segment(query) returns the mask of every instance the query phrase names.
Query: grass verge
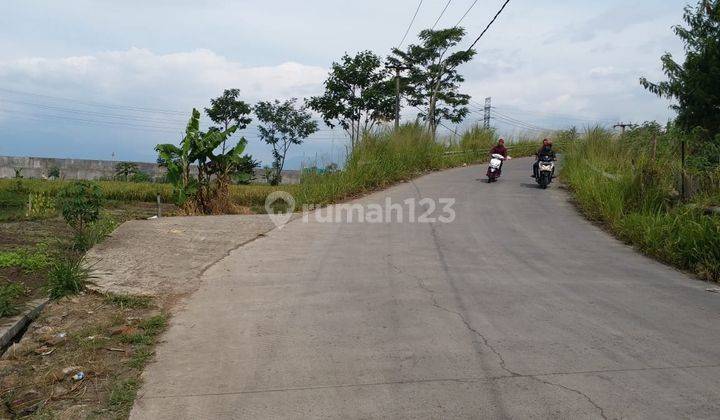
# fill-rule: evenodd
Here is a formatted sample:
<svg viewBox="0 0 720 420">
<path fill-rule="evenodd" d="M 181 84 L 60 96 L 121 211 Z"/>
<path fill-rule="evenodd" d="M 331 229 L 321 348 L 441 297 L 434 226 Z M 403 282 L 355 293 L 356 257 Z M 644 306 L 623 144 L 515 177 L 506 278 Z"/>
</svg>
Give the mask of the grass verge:
<svg viewBox="0 0 720 420">
<path fill-rule="evenodd" d="M 689 270 L 706 280 L 720 281 L 720 217 L 706 214 L 701 204 L 718 193 L 712 188 L 696 191 L 695 197 L 689 201 L 682 201 L 678 189 L 677 159 L 670 140 L 659 138 L 654 159 L 647 143 L 638 142 L 631 146 L 605 130 L 597 129 L 589 132 L 586 139 L 567 148 L 561 175 L 570 188 L 580 208 L 590 219 L 602 222 L 616 236 L 647 254 L 679 268 Z"/>
</svg>

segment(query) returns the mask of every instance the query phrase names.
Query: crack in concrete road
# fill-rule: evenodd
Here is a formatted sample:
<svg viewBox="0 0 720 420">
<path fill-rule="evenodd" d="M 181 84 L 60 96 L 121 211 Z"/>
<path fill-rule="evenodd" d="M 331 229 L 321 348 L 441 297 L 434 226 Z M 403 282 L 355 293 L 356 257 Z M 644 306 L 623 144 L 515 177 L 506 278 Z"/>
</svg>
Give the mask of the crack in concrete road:
<svg viewBox="0 0 720 420">
<path fill-rule="evenodd" d="M 548 381 L 535 376 L 530 376 L 530 378 L 542 383 L 548 385 L 561 388 L 574 393 L 583 397 L 592 405 L 598 410 L 601 417 L 606 420 L 608 419 L 603 408 L 598 404 L 589 396 L 583 392 L 577 389 L 566 386 Z"/>
<path fill-rule="evenodd" d="M 428 291 L 419 280 L 420 287 L 430 293 L 433 306 L 437 308 L 456 315 L 462 321 L 466 328 L 480 338 L 484 346 L 490 350 L 498 358 L 500 368 L 509 373 L 511 377 L 519 377 L 523 375 L 508 368 L 505 360 L 502 355 L 489 341 L 485 336 L 472 326 L 470 322 L 461 312 L 448 309 L 439 304 L 434 292 Z M 446 277 L 457 297 L 457 292 L 454 285 L 452 275 L 441 247 L 436 228 L 434 223 L 429 223 L 434 245 Z M 594 401 L 591 397 L 579 390 L 558 384 L 535 377 L 530 377 L 544 384 L 556 387 L 572 392 L 585 398 L 598 411 L 603 419 L 607 419 L 604 409 Z M 420 199 L 422 194 L 415 181 L 410 181 Z"/>
</svg>

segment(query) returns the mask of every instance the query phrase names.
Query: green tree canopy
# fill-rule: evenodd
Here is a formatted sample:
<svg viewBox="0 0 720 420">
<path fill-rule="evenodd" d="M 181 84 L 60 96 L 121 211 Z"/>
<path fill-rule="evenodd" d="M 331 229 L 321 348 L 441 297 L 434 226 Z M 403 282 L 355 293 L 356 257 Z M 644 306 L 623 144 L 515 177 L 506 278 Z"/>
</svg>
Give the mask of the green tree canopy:
<svg viewBox="0 0 720 420">
<path fill-rule="evenodd" d="M 325 91 L 323 95 L 310 98 L 308 102 L 309 107 L 322 115 L 324 122 L 331 127 L 340 126 L 351 136 L 351 147 L 356 144 L 363 132 L 370 130 L 379 122 L 391 120 L 394 116 L 394 92 L 388 71 L 383 67 L 381 59 L 370 51 L 363 51 L 354 56 L 344 55 L 339 62 L 334 62 L 325 84 Z"/>
<path fill-rule="evenodd" d="M 686 56 L 683 64 L 678 63 L 670 53 L 663 55 L 661 59 L 664 72 L 668 77 L 667 81 L 653 83 L 644 78 L 640 79 L 641 84 L 650 91 L 660 96 L 674 99 L 678 102 L 671 107 L 678 112 L 677 123 L 683 130 L 689 131 L 699 127 L 707 131 L 710 139 L 720 134 L 720 0 L 701 0 L 694 6 L 686 6 L 684 16 L 685 26 L 674 26 L 674 32 L 684 43 Z"/>
<path fill-rule="evenodd" d="M 287 152 L 293 144 L 299 145 L 306 138 L 317 131 L 318 126 L 305 106 L 297 107 L 295 98 L 281 102 L 277 100 L 272 102 L 262 101 L 255 106 L 255 114 L 260 122 L 259 133 L 260 138 L 272 147 L 274 161 L 269 180 L 271 184 L 276 185 L 281 182 L 281 172 L 284 165 Z"/>
<path fill-rule="evenodd" d="M 403 80 L 403 91 L 409 104 L 414 107 L 421 108 L 420 116 L 429 123 L 433 137 L 437 126 L 443 120 L 448 120 L 454 123 L 459 123 L 470 113 L 466 106 L 469 102 L 470 96 L 459 91 L 459 85 L 464 81 L 464 77 L 460 75 L 457 69 L 460 65 L 469 61 L 474 57 L 475 51 L 471 49 L 449 53 L 450 49 L 456 46 L 463 38 L 466 32 L 461 26 L 437 30 L 427 29 L 420 32 L 419 36 L 420 44 L 410 44 L 405 52 L 395 47 L 387 61 L 393 65 L 403 66 L 407 68 L 407 75 Z"/>
</svg>

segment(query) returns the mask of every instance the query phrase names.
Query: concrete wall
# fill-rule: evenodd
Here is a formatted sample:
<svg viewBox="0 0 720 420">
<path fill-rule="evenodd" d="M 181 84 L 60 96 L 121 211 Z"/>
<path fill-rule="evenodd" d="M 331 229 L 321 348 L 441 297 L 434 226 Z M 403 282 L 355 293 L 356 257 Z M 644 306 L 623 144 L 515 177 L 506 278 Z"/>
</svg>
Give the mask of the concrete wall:
<svg viewBox="0 0 720 420">
<path fill-rule="evenodd" d="M 57 167 L 60 171 L 61 179 L 77 179 L 90 180 L 104 178 L 114 178 L 117 161 L 96 160 L 29 157 L 20 157 L 0 156 L 0 178 L 14 178 L 16 168 L 22 168 L 21 175 L 26 178 L 47 178 L 52 168 Z M 140 170 L 148 174 L 153 178 L 161 178 L 165 173 L 165 169 L 154 163 L 135 162 Z M 283 171 L 283 183 L 291 184 L 299 182 L 299 171 Z M 256 183 L 265 183 L 263 176 L 264 171 L 259 168 L 256 172 Z"/>
</svg>

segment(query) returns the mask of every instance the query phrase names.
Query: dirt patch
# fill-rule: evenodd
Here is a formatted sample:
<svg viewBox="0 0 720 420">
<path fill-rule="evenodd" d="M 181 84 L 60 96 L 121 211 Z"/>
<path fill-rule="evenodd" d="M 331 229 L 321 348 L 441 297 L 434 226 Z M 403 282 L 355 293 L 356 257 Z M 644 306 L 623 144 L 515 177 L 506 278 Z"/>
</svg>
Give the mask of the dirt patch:
<svg viewBox="0 0 720 420">
<path fill-rule="evenodd" d="M 35 271 L 29 272 L 17 267 L 9 267 L 7 268 L 0 268 L 0 285 L 11 283 L 15 283 L 20 284 L 23 288 L 24 292 L 16 301 L 17 304 L 21 306 L 30 301 L 44 296 L 44 292 L 42 288 L 45 283 L 46 276 L 45 272 Z"/>
<path fill-rule="evenodd" d="M 21 341 L 8 349 L 0 361 L 0 418 L 20 417 L 29 415 L 52 418 L 79 418 L 92 417 L 111 418 L 126 417 L 132 405 L 142 369 L 151 356 L 156 338 L 164 329 L 166 321 L 164 311 L 147 298 L 120 296 L 107 296 L 89 293 L 50 303 L 29 329 Z"/>
</svg>

